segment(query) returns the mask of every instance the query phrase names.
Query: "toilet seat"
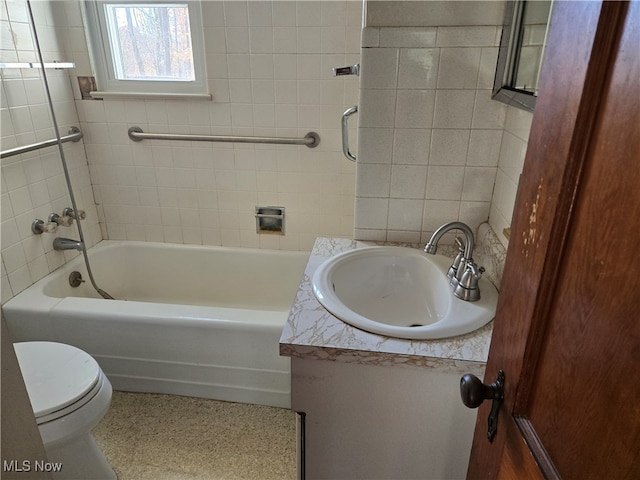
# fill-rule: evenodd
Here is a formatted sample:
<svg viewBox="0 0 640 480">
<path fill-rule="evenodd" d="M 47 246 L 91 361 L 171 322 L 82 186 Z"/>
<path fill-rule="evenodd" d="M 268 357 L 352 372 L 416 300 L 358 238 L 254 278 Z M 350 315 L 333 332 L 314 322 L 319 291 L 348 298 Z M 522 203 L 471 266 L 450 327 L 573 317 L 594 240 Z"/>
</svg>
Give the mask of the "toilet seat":
<svg viewBox="0 0 640 480">
<path fill-rule="evenodd" d="M 38 424 L 49 422 L 75 411 L 91 400 L 103 387 L 104 375 L 96 361 L 84 351 L 69 345 L 51 342 L 24 342 L 14 344 L 15 350 L 35 416 Z"/>
</svg>

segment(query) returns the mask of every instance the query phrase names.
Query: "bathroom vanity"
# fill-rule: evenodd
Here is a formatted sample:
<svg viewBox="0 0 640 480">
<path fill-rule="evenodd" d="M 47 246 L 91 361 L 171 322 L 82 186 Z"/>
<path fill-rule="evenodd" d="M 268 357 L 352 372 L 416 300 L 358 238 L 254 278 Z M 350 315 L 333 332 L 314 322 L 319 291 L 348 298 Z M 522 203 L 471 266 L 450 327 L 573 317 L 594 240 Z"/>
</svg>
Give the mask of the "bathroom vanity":
<svg viewBox="0 0 640 480">
<path fill-rule="evenodd" d="M 314 272 L 326 259 L 346 251 L 373 244 L 342 239 L 317 238 L 280 341 L 280 354 L 291 357 L 292 373 L 292 409 L 300 413 L 299 432 L 299 478 L 402 479 L 465 479 L 477 411 L 465 408 L 460 399 L 459 384 L 461 375 L 468 373 L 483 377 L 492 331 L 492 323 L 466 335 L 436 340 L 407 340 L 382 336 L 352 327 L 329 313 L 314 296 L 311 281 Z"/>
</svg>

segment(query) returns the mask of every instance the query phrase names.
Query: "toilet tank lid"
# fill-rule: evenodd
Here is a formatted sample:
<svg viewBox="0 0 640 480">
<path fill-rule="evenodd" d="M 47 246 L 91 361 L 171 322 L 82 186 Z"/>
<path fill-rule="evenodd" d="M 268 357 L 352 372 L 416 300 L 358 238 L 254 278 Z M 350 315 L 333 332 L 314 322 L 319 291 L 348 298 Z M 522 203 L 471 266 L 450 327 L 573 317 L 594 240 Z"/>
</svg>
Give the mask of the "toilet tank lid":
<svg viewBox="0 0 640 480">
<path fill-rule="evenodd" d="M 49 342 L 22 342 L 14 344 L 16 354 L 34 412 L 36 418 L 46 415 L 66 407 L 84 397 L 97 383 L 100 372 L 100 368 L 96 361 L 87 353 L 75 347 L 61 343 Z"/>
</svg>

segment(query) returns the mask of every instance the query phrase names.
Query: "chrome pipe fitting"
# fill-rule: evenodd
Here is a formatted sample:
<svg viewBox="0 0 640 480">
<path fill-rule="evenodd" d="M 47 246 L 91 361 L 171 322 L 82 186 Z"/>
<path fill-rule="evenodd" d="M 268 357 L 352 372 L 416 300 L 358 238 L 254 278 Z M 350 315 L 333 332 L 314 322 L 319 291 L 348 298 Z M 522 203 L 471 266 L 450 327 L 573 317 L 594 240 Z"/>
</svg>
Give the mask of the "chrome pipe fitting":
<svg viewBox="0 0 640 480">
<path fill-rule="evenodd" d="M 56 237 L 53 242 L 53 246 L 54 250 L 60 251 L 69 250 L 75 250 L 82 251 L 84 250 L 84 246 L 82 242 L 62 237 Z"/>
</svg>

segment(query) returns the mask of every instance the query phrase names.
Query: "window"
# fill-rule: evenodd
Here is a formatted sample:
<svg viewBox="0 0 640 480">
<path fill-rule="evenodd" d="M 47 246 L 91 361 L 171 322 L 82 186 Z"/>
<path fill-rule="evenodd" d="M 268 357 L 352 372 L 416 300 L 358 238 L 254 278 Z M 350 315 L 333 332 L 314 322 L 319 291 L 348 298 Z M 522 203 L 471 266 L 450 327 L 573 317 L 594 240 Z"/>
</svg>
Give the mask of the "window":
<svg viewBox="0 0 640 480">
<path fill-rule="evenodd" d="M 204 60 L 203 37 L 199 2 L 187 1 L 133 1 L 129 0 L 111 1 L 90 0 L 85 2 L 88 36 L 99 91 L 96 96 L 111 94 L 190 95 L 207 94 L 206 70 Z"/>
</svg>

